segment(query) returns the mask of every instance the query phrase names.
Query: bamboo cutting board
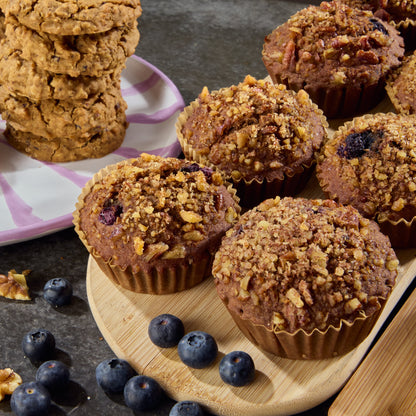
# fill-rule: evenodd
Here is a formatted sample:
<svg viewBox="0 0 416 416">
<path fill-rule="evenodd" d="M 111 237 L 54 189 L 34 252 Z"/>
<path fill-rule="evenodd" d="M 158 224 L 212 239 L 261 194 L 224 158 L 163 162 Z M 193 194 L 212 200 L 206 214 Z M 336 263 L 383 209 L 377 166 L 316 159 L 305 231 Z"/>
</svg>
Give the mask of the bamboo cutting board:
<svg viewBox="0 0 416 416">
<path fill-rule="evenodd" d="M 410 296 L 376 344 L 334 402 L 329 410 L 329 416 L 416 416 L 416 290 Z"/>
<path fill-rule="evenodd" d="M 137 294 L 113 284 L 100 270 L 90 256 L 87 272 L 87 291 L 90 307 L 99 329 L 116 356 L 128 360 L 138 372 L 154 377 L 174 400 L 194 400 L 205 406 L 213 413 L 223 416 L 267 416 L 290 415 L 310 409 L 332 396 L 344 385 L 361 361 L 378 331 L 416 274 L 415 250 L 404 250 L 399 253 L 401 267 L 399 279 L 374 329 L 366 340 L 347 355 L 327 360 L 299 361 L 279 358 L 261 351 L 247 340 L 238 330 L 216 293 L 213 281 L 208 279 L 193 289 L 176 294 L 160 296 Z M 206 369 L 195 370 L 187 367 L 180 361 L 176 348 L 160 349 L 152 344 L 147 335 L 147 328 L 151 319 L 162 313 L 171 313 L 183 319 L 186 331 L 203 330 L 214 336 L 218 344 L 220 354 L 215 363 Z M 236 349 L 245 351 L 251 355 L 256 365 L 256 376 L 254 382 L 248 386 L 240 388 L 231 387 L 221 381 L 218 371 L 218 364 L 223 355 Z"/>
</svg>

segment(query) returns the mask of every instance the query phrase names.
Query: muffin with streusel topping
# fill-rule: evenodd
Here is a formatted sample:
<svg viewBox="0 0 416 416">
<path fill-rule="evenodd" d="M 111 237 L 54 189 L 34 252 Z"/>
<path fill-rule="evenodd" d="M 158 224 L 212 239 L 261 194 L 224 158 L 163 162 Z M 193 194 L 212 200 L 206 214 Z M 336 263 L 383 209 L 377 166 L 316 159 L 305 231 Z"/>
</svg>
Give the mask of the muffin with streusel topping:
<svg viewBox="0 0 416 416">
<path fill-rule="evenodd" d="M 374 14 L 382 19 L 387 21 L 399 30 L 400 34 L 404 39 L 406 50 L 414 50 L 416 46 L 416 4 L 414 1 L 404 0 L 341 0 L 350 6 L 362 9 L 371 10 Z"/>
<path fill-rule="evenodd" d="M 397 113 L 412 114 L 416 114 L 416 50 L 413 54 L 406 56 L 403 64 L 392 73 L 387 80 L 386 89 L 388 95 Z"/>
<path fill-rule="evenodd" d="M 216 254 L 213 265 L 213 274 L 218 294 L 238 326 L 247 338 L 264 350 L 282 357 L 294 359 L 318 359 L 329 358 L 347 353 L 361 343 L 370 332 L 380 313 L 394 285 L 399 263 L 387 237 L 381 233 L 376 222 L 362 217 L 354 207 L 340 205 L 334 201 L 286 197 L 266 200 L 255 208 L 243 214 L 235 226 L 227 232 Z"/>
<path fill-rule="evenodd" d="M 338 1 L 323 2 L 318 6 L 310 6 L 297 12 L 286 22 L 278 27 L 266 36 L 262 52 L 263 62 L 274 83 L 282 83 L 294 90 L 305 89 L 314 101 L 324 112 L 328 118 L 343 118 L 366 112 L 377 104 L 385 94 L 385 80 L 390 71 L 399 65 L 404 53 L 403 40 L 396 29 L 388 23 L 374 16 L 371 11 L 352 8 Z"/>
<path fill-rule="evenodd" d="M 315 166 L 315 157 L 327 135 L 327 121 L 321 110 L 311 101 L 306 92 L 302 90 L 296 93 L 287 89 L 284 85 L 278 85 L 247 75 L 242 83 L 211 92 L 205 87 L 197 99 L 184 109 L 177 122 L 177 134 L 184 153 L 187 158 L 218 168 L 236 186 L 241 206 L 252 207 L 263 200 L 278 195 L 293 195 L 302 190 Z"/>
<path fill-rule="evenodd" d="M 75 229 L 80 238 L 104 273 L 116 283 L 127 289 L 140 293 L 163 294 L 172 293 L 191 288 L 210 275 L 213 256 L 224 234 L 238 218 L 240 209 L 233 189 L 224 181 L 219 173 L 198 164 L 177 158 L 164 158 L 143 153 L 139 158 L 126 160 L 102 169 L 86 184 L 78 200 L 74 214 Z"/>
<path fill-rule="evenodd" d="M 389 113 L 379 113 L 374 115 L 368 115 L 357 117 L 341 126 L 323 148 L 318 160 L 317 175 L 320 185 L 327 196 L 344 204 L 352 204 L 361 214 L 378 222 L 382 231 L 389 236 L 393 247 L 416 247 L 416 115 L 404 115 Z"/>
</svg>

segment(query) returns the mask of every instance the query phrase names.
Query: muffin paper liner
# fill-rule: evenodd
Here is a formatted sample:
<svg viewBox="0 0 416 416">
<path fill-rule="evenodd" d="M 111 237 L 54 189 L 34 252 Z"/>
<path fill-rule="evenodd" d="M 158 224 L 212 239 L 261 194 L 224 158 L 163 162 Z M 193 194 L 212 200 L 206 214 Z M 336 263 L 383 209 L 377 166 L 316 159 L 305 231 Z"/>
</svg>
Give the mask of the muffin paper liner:
<svg viewBox="0 0 416 416">
<path fill-rule="evenodd" d="M 397 29 L 404 40 L 405 49 L 408 51 L 413 51 L 416 47 L 416 21 L 407 17 L 405 20 L 397 22 L 392 21 L 388 22 Z"/>
<path fill-rule="evenodd" d="M 263 350 L 283 358 L 298 360 L 306 360 L 325 359 L 332 358 L 346 354 L 351 351 L 356 347 L 369 335 L 383 308 L 386 300 L 379 298 L 380 304 L 380 308 L 371 315 L 358 317 L 352 323 L 342 319 L 339 327 L 330 326 L 324 332 L 316 329 L 310 333 L 306 333 L 302 328 L 294 333 L 290 333 L 285 331 L 274 331 L 263 326 L 254 324 L 248 320 L 244 320 L 235 312 L 227 309 L 238 327 L 248 340 Z"/>
<path fill-rule="evenodd" d="M 378 224 L 382 233 L 388 236 L 393 248 L 411 248 L 416 247 L 416 215 L 409 221 L 404 219 L 394 220 L 387 218 L 380 219 L 380 213 L 376 213 L 374 219 Z M 318 180 L 321 188 L 326 195 L 328 197 L 340 203 L 338 195 L 329 191 L 329 183 L 324 181 L 322 177 L 318 176 Z M 336 133 L 341 135 L 354 125 L 354 120 L 351 120 L 340 126 Z M 374 117 L 374 114 L 366 114 L 360 118 L 370 119 Z M 392 114 L 394 113 L 387 113 L 387 115 Z"/>
<path fill-rule="evenodd" d="M 84 204 L 84 199 L 91 190 L 94 184 L 99 181 L 108 174 L 111 170 L 116 169 L 122 165 L 130 163 L 133 159 L 128 159 L 113 165 L 106 166 L 95 174 L 86 184 L 82 190 L 75 205 L 76 209 L 73 214 L 73 223 L 76 231 L 80 239 L 105 275 L 116 284 L 124 288 L 137 293 L 161 295 L 166 294 L 170 294 L 189 289 L 200 283 L 206 278 L 211 275 L 211 267 L 213 259 L 213 253 L 206 251 L 188 259 L 184 258 L 165 260 L 161 260 L 148 263 L 143 261 L 137 271 L 133 271 L 132 265 L 124 268 L 114 263 L 112 259 L 106 260 L 99 255 L 95 249 L 88 243 L 87 238 L 80 226 L 80 211 Z M 227 188 L 237 203 L 238 201 L 235 189 L 226 183 Z M 237 204 L 236 207 L 238 213 L 239 207 Z"/>
<path fill-rule="evenodd" d="M 237 194 L 240 200 L 240 205 L 245 208 L 251 208 L 257 205 L 266 199 L 278 196 L 294 196 L 303 190 L 314 171 L 316 163 L 315 158 L 308 164 L 303 164 L 297 167 L 297 171 L 293 169 L 291 173 L 285 173 L 282 178 L 276 178 L 272 180 L 263 179 L 262 181 L 255 179 L 247 180 L 242 177 L 238 180 L 231 177 L 226 176 L 227 181 L 232 182 L 237 191 Z M 186 141 L 181 132 L 182 127 L 192 112 L 199 104 L 198 100 L 194 100 L 190 105 L 185 108 L 179 116 L 175 125 L 177 136 L 184 154 L 186 158 L 213 168 L 218 169 L 208 158 L 203 156 Z M 321 115 L 324 129 L 327 130 L 328 124 L 322 111 L 314 103 L 313 105 L 317 113 Z"/>
<path fill-rule="evenodd" d="M 381 101 L 385 95 L 385 82 L 384 78 L 373 84 L 368 85 L 356 86 L 332 87 L 328 86 L 312 88 L 302 82 L 291 82 L 287 79 L 281 77 L 277 74 L 269 73 L 270 77 L 274 83 L 281 83 L 285 85 L 290 89 L 297 91 L 303 89 L 308 93 L 313 102 L 317 104 L 318 106 L 329 119 L 341 118 L 345 118 L 364 113 L 375 107 Z"/>
</svg>

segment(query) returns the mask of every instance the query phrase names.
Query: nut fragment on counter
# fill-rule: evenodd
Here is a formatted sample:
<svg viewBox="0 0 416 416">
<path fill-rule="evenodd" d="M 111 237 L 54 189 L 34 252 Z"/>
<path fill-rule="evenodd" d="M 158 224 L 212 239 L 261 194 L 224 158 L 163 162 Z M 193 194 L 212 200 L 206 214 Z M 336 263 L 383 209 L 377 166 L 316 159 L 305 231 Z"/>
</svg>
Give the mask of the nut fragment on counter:
<svg viewBox="0 0 416 416">
<path fill-rule="evenodd" d="M 26 281 L 26 276 L 31 272 L 28 270 L 26 270 L 21 273 L 18 273 L 13 269 L 9 271 L 7 276 L 0 273 L 0 296 L 11 299 L 16 300 L 31 300 L 29 293 L 29 288 Z"/>
<path fill-rule="evenodd" d="M 22 382 L 21 377 L 10 368 L 0 369 L 0 403 L 4 399 L 6 395 L 11 395 L 14 391 Z"/>
</svg>

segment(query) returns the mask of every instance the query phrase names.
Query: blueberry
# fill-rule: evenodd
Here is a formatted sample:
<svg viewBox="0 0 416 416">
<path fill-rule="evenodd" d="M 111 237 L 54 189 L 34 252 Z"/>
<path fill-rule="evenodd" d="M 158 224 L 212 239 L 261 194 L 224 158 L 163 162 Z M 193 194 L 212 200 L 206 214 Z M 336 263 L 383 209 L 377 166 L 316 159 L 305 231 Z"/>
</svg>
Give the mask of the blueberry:
<svg viewBox="0 0 416 416">
<path fill-rule="evenodd" d="M 176 403 L 171 409 L 168 416 L 203 416 L 203 411 L 199 404 L 195 402 L 191 401 L 183 401 Z"/>
<path fill-rule="evenodd" d="M 148 333 L 149 337 L 154 344 L 162 348 L 168 348 L 176 346 L 180 340 L 184 335 L 184 326 L 181 320 L 177 317 L 173 315 L 169 314 L 162 314 L 152 319 L 148 327 Z"/>
<path fill-rule="evenodd" d="M 41 384 L 37 382 L 26 382 L 17 387 L 12 394 L 10 402 L 11 408 L 16 416 L 43 416 L 47 414 L 51 404 L 51 398 L 47 389 Z"/>
<path fill-rule="evenodd" d="M 122 207 L 119 205 L 111 205 L 113 206 L 108 206 L 103 208 L 100 213 L 99 216 L 99 221 L 104 224 L 107 225 L 113 225 L 116 221 L 116 220 L 122 213 Z"/>
<path fill-rule="evenodd" d="M 63 363 L 61 361 L 49 360 L 40 365 L 36 373 L 36 381 L 40 383 L 44 386 L 51 392 L 58 391 L 67 385 L 69 381 L 70 373 L 68 367 Z"/>
<path fill-rule="evenodd" d="M 104 392 L 112 394 L 122 393 L 126 383 L 132 377 L 136 375 L 135 371 L 127 361 L 117 358 L 113 358 L 102 361 L 96 368 L 96 380 L 98 384 L 103 390 Z"/>
<path fill-rule="evenodd" d="M 196 163 L 192 163 L 190 164 L 185 166 L 181 168 L 181 171 L 186 172 L 193 172 L 202 171 L 205 176 L 207 181 L 210 182 L 212 178 L 213 170 L 212 168 L 206 167 L 202 167 L 198 164 Z"/>
<path fill-rule="evenodd" d="M 56 307 L 62 306 L 70 303 L 72 297 L 73 291 L 72 285 L 67 279 L 63 278 L 55 278 L 48 281 L 45 285 L 43 291 L 43 296 L 46 301 Z"/>
<path fill-rule="evenodd" d="M 55 349 L 55 339 L 51 332 L 47 330 L 43 329 L 38 329 L 29 332 L 23 337 L 22 344 L 22 348 L 25 355 L 33 362 L 38 362 L 45 361 L 49 359 L 54 355 Z"/>
<path fill-rule="evenodd" d="M 390 35 L 385 27 L 378 19 L 374 18 L 371 18 L 369 19 L 372 24 L 373 28 L 373 30 L 377 30 L 381 32 L 386 35 Z"/>
<path fill-rule="evenodd" d="M 160 405 L 164 397 L 164 393 L 163 390 L 157 381 L 150 377 L 142 375 L 137 375 L 128 380 L 124 388 L 124 400 L 126 405 L 135 412 L 146 411 L 154 409 Z"/>
<path fill-rule="evenodd" d="M 372 144 L 376 141 L 377 137 L 381 137 L 383 132 L 378 132 L 374 133 L 370 130 L 364 130 L 366 131 L 352 133 L 347 136 L 345 140 L 344 144 L 340 145 L 337 151 L 338 155 L 345 158 L 350 159 L 361 157 L 367 150 L 371 148 Z"/>
<path fill-rule="evenodd" d="M 208 366 L 213 363 L 218 353 L 218 349 L 216 341 L 210 334 L 200 331 L 192 331 L 185 335 L 180 341 L 178 345 L 178 354 L 183 363 L 192 368 L 200 369 Z"/>
<path fill-rule="evenodd" d="M 224 356 L 221 361 L 219 367 L 219 373 L 222 380 L 226 383 L 236 387 L 244 386 L 253 381 L 255 374 L 255 368 L 254 363 L 250 355 L 242 351 L 233 351 Z"/>
</svg>

